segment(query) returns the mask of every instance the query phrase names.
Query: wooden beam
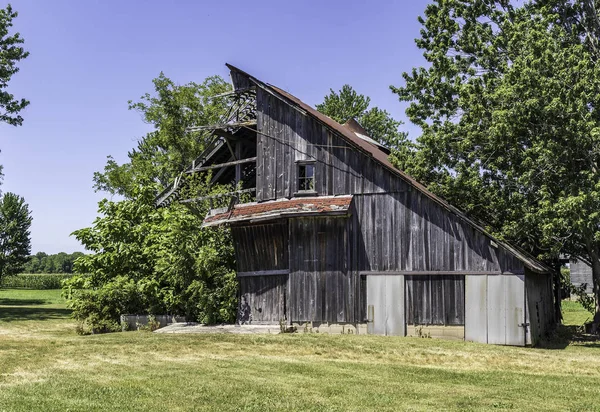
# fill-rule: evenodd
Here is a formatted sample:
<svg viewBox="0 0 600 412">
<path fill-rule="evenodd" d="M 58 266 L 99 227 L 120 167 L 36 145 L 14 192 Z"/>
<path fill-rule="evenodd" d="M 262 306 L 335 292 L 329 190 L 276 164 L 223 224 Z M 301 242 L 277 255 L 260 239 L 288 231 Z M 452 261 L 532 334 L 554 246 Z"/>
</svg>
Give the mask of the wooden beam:
<svg viewBox="0 0 600 412">
<path fill-rule="evenodd" d="M 484 275 L 523 275 L 525 272 L 494 271 L 361 271 L 358 273 L 362 276 L 367 275 L 403 275 L 407 276 L 418 275 L 416 276 L 423 275 L 475 275 L 479 276 Z"/>
<path fill-rule="evenodd" d="M 237 277 L 263 276 L 269 276 L 286 275 L 290 273 L 289 269 L 283 269 L 281 270 L 268 270 L 264 271 L 242 272 L 237 272 Z"/>
<path fill-rule="evenodd" d="M 229 169 L 227 167 L 223 167 L 219 169 L 218 170 L 212 177 L 210 184 L 211 185 L 212 185 L 219 180 L 218 179 Z M 231 156 L 228 160 L 228 162 L 229 162 L 236 160 L 232 157 Z"/>
<path fill-rule="evenodd" d="M 241 127 L 248 126 L 255 126 L 258 122 L 255 120 L 251 120 L 249 121 L 236 122 L 225 124 L 214 125 L 208 126 L 204 126 L 190 127 L 185 130 L 189 132 L 207 130 L 216 130 L 221 129 L 225 130 L 229 128 Z"/>
<path fill-rule="evenodd" d="M 213 195 L 209 195 L 190 199 L 182 200 L 181 203 L 189 203 L 202 201 L 211 199 L 215 199 L 223 197 L 232 196 L 239 194 L 250 193 L 256 192 L 256 188 L 249 188 L 251 189 L 246 189 L 237 191 L 224 193 Z"/>
<path fill-rule="evenodd" d="M 212 99 L 225 97 L 237 95 L 247 93 L 245 92 L 256 90 L 256 86 L 250 86 L 250 87 L 238 89 L 232 91 L 219 94 L 209 97 L 209 99 Z"/>
<path fill-rule="evenodd" d="M 236 166 L 235 164 L 235 184 L 237 188 L 238 186 L 239 181 L 240 182 L 242 178 L 241 169 L 241 164 L 237 164 Z M 240 158 L 241 158 L 241 143 L 242 142 L 238 141 L 235 144 L 235 156 L 236 160 Z"/>
<path fill-rule="evenodd" d="M 253 158 L 249 158 L 232 161 L 229 162 L 212 165 L 197 168 L 188 170 L 187 173 L 191 173 L 205 171 L 215 169 L 232 166 L 239 164 L 251 163 L 256 161 L 257 157 L 251 157 Z"/>
</svg>

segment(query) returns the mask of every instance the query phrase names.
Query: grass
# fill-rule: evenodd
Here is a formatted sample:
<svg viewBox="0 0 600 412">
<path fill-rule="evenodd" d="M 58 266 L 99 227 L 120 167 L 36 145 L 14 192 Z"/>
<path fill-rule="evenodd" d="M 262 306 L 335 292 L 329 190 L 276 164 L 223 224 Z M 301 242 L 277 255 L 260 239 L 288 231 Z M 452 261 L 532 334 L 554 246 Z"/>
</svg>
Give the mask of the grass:
<svg viewBox="0 0 600 412">
<path fill-rule="evenodd" d="M 345 335 L 294 334 L 276 335 L 165 335 L 142 332 L 132 332 L 93 336 L 78 336 L 57 291 L 0 290 L 0 411 L 129 410 L 133 411 L 194 410 L 508 410 L 600 410 L 600 344 L 593 342 L 575 342 L 560 350 L 505 347 L 430 339 Z M 31 316 L 18 311 L 30 310 Z"/>
<path fill-rule="evenodd" d="M 578 301 L 563 300 L 562 303 L 563 320 L 563 324 L 566 325 L 580 326 L 589 321 L 593 320 L 593 314 L 584 309 Z"/>
</svg>

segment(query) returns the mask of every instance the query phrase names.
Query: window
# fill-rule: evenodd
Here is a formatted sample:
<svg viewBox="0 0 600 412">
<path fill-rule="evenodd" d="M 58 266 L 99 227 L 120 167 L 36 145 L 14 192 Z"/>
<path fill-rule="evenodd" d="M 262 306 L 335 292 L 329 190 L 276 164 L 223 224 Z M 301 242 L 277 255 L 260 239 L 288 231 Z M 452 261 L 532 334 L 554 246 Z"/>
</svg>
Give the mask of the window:
<svg viewBox="0 0 600 412">
<path fill-rule="evenodd" d="M 420 275 L 416 276 L 406 276 L 406 322 L 410 325 L 464 325 L 465 292 L 465 277 L 460 275 L 437 275 L 431 276 Z"/>
<path fill-rule="evenodd" d="M 298 163 L 298 192 L 315 192 L 315 166 L 313 162 L 309 163 Z"/>
</svg>

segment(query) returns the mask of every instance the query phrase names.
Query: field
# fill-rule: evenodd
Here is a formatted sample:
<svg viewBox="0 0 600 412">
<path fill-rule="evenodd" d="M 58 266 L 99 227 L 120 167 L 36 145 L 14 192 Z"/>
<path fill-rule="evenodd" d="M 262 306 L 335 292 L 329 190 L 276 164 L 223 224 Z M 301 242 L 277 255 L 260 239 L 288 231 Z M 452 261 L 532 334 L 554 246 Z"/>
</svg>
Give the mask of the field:
<svg viewBox="0 0 600 412">
<path fill-rule="evenodd" d="M 568 342 L 558 337 L 547 349 L 515 348 L 428 339 L 341 335 L 164 335 L 145 332 L 132 332 L 79 337 L 57 290 L 0 290 L 0 411 L 65 411 L 126 410 L 153 411 L 176 410 L 448 410 L 600 410 L 600 342 Z M 565 302 L 565 320 L 574 325 L 589 315 L 573 302 Z M 571 325 L 560 332 L 565 336 L 577 329 Z"/>
</svg>

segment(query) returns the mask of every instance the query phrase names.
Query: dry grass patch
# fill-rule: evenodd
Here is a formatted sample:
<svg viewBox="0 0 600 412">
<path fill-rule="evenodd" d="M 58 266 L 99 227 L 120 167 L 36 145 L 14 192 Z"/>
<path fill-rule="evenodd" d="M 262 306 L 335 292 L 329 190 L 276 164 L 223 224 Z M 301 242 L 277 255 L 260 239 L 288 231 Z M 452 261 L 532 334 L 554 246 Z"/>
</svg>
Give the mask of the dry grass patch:
<svg viewBox="0 0 600 412">
<path fill-rule="evenodd" d="M 588 342 L 558 350 L 503 347 L 428 339 L 348 335 L 241 335 L 225 334 L 173 335 L 133 332 L 94 336 L 76 336 L 73 323 L 68 317 L 4 321 L 0 309 L 0 411 L 57 410 L 130 410 L 134 411 L 193 410 L 484 410 L 494 409 L 538 410 L 542 404 L 545 410 L 600 410 L 597 389 L 600 385 L 600 349 L 598 343 Z M 50 299 L 36 309 L 62 304 Z M 8 292 L 0 291 L 0 299 Z"/>
</svg>

